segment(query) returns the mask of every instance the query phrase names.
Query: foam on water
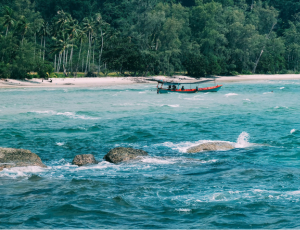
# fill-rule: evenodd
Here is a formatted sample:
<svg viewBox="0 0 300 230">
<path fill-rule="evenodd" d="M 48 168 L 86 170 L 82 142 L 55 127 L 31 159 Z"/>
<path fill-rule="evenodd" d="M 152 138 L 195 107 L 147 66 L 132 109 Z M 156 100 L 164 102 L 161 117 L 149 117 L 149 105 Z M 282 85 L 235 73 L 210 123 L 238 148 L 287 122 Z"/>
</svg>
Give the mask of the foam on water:
<svg viewBox="0 0 300 230">
<path fill-rule="evenodd" d="M 237 96 L 239 94 L 233 93 L 229 93 L 224 96 L 228 97 L 233 96 Z"/>
<path fill-rule="evenodd" d="M 295 228 L 300 225 L 299 219 L 295 213 L 300 200 L 299 162 L 299 123 L 297 119 L 300 110 L 298 94 L 300 81 L 274 81 L 264 82 L 258 81 L 254 83 L 243 82 L 239 83 L 227 82 L 225 87 L 218 93 L 189 95 L 179 94 L 157 95 L 154 89 L 156 85 L 151 85 L 153 91 L 148 93 L 143 85 L 117 86 L 93 89 L 71 88 L 65 94 L 61 88 L 53 92 L 40 89 L 1 91 L 0 137 L 1 147 L 11 147 L 28 149 L 40 156 L 47 169 L 13 169 L 0 172 L 0 221 L 3 228 L 94 228 L 159 228 L 181 229 L 189 227 L 208 229 Z M 97 164 L 80 167 L 70 164 L 77 154 L 94 154 L 97 160 L 101 160 L 107 152 L 116 146 L 131 147 L 147 151 L 149 156 L 115 165 L 108 162 L 102 161 Z M 201 154 L 185 154 L 186 150 L 192 146 L 211 141 L 221 141 L 229 143 L 238 148 L 225 152 L 205 152 Z M 101 117 L 102 120 L 85 120 L 75 116 Z M 286 109 L 273 109 L 277 106 L 285 106 L 290 108 L 288 114 Z M 277 93 L 269 95 L 261 95 L 272 90 Z M 234 92 L 240 96 L 224 96 Z M 278 90 L 283 86 L 288 90 Z M 27 113 L 34 110 L 39 110 L 35 113 Z M 169 105 L 180 105 L 174 108 Z M 117 93 L 118 97 L 110 96 Z"/>
<path fill-rule="evenodd" d="M 8 169 L 2 169 L 4 170 L 0 172 L 0 177 L 8 177 L 12 178 L 23 177 L 28 177 L 32 175 L 33 174 L 41 173 L 47 171 L 45 170 L 49 170 L 47 168 L 43 168 L 36 166 L 30 166 L 26 167 L 16 167 Z"/>
<path fill-rule="evenodd" d="M 184 208 L 180 208 L 175 210 L 178 212 L 183 212 L 187 213 L 193 211 L 190 209 Z"/>
<path fill-rule="evenodd" d="M 61 146 L 62 146 L 66 143 L 62 142 L 57 142 L 56 145 Z"/>
<path fill-rule="evenodd" d="M 212 142 L 223 142 L 231 144 L 237 148 L 246 148 L 251 146 L 254 144 L 249 143 L 249 141 L 250 135 L 246 132 L 242 132 L 239 136 L 236 143 L 231 142 L 227 141 L 219 140 L 200 140 L 196 142 L 188 142 L 190 141 L 177 143 L 167 142 L 163 143 L 163 145 L 170 148 L 174 150 L 176 150 L 182 153 L 186 153 L 189 148 L 197 146 L 201 144 Z"/>
<path fill-rule="evenodd" d="M 289 132 L 292 134 L 296 132 L 298 130 L 294 129 L 293 129 Z"/>
<path fill-rule="evenodd" d="M 239 136 L 235 145 L 236 148 L 246 148 L 252 145 L 249 143 L 250 135 L 246 132 L 242 132 Z"/>
<path fill-rule="evenodd" d="M 73 112 L 58 112 L 51 110 L 49 111 L 32 111 L 32 113 L 43 114 L 47 114 L 60 116 L 64 116 L 75 119 L 90 120 L 98 120 L 102 118 L 97 117 L 90 117 L 83 115 L 79 115 Z"/>
</svg>

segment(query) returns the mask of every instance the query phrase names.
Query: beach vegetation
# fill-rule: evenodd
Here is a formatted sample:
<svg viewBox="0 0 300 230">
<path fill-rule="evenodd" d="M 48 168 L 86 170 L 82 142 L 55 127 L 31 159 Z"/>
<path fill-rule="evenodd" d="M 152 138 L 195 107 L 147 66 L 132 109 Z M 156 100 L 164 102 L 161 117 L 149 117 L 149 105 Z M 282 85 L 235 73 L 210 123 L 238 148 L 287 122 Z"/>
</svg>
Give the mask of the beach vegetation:
<svg viewBox="0 0 300 230">
<path fill-rule="evenodd" d="M 98 1 L 90 0 L 48 1 L 38 0 L 34 1 L 26 0 L 3 0 L 0 4 L 0 77 L 6 77 L 22 79 L 28 77 L 29 72 L 36 71 L 41 78 L 47 78 L 55 71 L 56 76 L 71 77 L 102 76 L 127 76 L 172 75 L 179 73 L 185 73 L 191 76 L 200 77 L 215 75 L 262 74 L 275 74 L 300 71 L 299 61 L 300 57 L 300 18 L 299 13 L 300 7 L 296 0 L 285 1 L 255 0 L 152 0 L 147 1 L 139 0 L 104 0 Z"/>
</svg>

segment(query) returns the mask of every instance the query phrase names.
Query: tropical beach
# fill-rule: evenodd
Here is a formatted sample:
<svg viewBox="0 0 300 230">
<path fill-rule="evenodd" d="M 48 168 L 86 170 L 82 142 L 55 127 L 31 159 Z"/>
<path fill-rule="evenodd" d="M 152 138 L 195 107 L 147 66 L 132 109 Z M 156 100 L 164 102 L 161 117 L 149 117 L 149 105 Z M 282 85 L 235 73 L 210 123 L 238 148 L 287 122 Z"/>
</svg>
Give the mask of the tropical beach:
<svg viewBox="0 0 300 230">
<path fill-rule="evenodd" d="M 174 76 L 170 77 L 166 76 L 155 76 L 153 77 L 112 77 L 90 78 L 54 78 L 46 80 L 44 79 L 19 80 L 11 79 L 4 79 L 0 80 L 0 88 L 38 87 L 49 87 L 53 88 L 62 87 L 66 88 L 71 87 L 93 87 L 116 86 L 122 85 L 141 84 L 154 84 L 152 80 L 177 80 L 177 81 L 189 79 L 190 80 L 197 80 L 197 79 L 185 76 Z M 201 80 L 207 80 L 214 79 L 216 83 L 238 82 L 242 82 L 246 81 L 251 82 L 270 80 L 275 81 L 296 80 L 300 80 L 300 75 L 296 74 L 291 74 L 287 75 L 251 75 L 229 76 L 215 76 L 212 78 L 201 78 Z"/>
<path fill-rule="evenodd" d="M 1 0 L 0 8 L 0 229 L 296 229 L 300 227 L 299 213 L 300 209 L 300 122 L 298 118 L 300 113 L 300 33 L 299 0 L 72 0 L 65 1 L 48 0 Z"/>
</svg>

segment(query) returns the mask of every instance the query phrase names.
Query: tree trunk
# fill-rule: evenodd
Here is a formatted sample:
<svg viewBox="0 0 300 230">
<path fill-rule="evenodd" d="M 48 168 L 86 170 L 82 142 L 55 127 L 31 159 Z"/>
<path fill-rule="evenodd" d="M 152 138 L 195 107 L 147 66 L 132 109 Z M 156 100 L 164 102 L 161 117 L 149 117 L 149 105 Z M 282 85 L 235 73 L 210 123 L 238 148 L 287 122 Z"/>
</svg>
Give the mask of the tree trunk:
<svg viewBox="0 0 300 230">
<path fill-rule="evenodd" d="M 76 77 L 77 75 L 78 70 L 80 59 L 82 47 L 82 39 L 81 42 L 79 54 L 79 57 L 77 62 L 76 71 Z"/>
<path fill-rule="evenodd" d="M 56 53 L 55 55 L 54 66 L 54 70 L 56 70 Z"/>
<path fill-rule="evenodd" d="M 45 59 L 45 44 L 46 38 L 44 38 L 44 47 L 43 58 L 43 62 Z"/>
<path fill-rule="evenodd" d="M 70 64 L 70 68 L 71 66 L 70 71 L 72 74 L 73 70 L 73 45 L 72 43 L 72 47 L 69 60 Z"/>
<path fill-rule="evenodd" d="M 257 66 L 258 66 L 260 59 L 264 51 L 265 47 L 265 45 L 264 45 L 259 56 L 256 61 L 253 69 L 253 74 L 255 74 Z M 273 23 L 272 27 L 269 33 L 266 37 L 266 41 L 268 40 L 270 35 L 274 28 L 277 23 L 276 21 L 275 23 Z"/>
<path fill-rule="evenodd" d="M 85 73 L 86 75 L 88 70 L 89 56 L 89 51 L 91 50 L 88 50 L 87 58 L 86 63 Z"/>
<path fill-rule="evenodd" d="M 6 35 L 5 37 L 7 37 L 8 33 L 9 26 L 7 26 Z"/>
<path fill-rule="evenodd" d="M 36 32 L 34 33 L 35 37 L 35 41 L 34 54 L 34 61 L 35 59 L 36 45 L 37 41 L 36 40 Z"/>
<path fill-rule="evenodd" d="M 42 57 L 42 49 L 41 47 L 40 50 L 40 60 Z M 41 46 L 42 48 L 43 41 L 43 35 L 41 38 Z"/>
<path fill-rule="evenodd" d="M 104 43 L 102 29 L 101 30 L 101 37 L 102 41 L 101 48 L 99 56 L 99 62 L 98 71 L 98 75 L 100 75 L 101 67 L 101 61 L 103 49 L 103 45 Z"/>
<path fill-rule="evenodd" d="M 82 63 L 82 72 L 84 72 L 84 58 L 83 56 Z"/>
<path fill-rule="evenodd" d="M 61 61 L 62 57 L 62 53 L 59 53 L 58 62 L 57 67 L 57 71 L 55 72 L 59 73 L 60 69 Z"/>
</svg>

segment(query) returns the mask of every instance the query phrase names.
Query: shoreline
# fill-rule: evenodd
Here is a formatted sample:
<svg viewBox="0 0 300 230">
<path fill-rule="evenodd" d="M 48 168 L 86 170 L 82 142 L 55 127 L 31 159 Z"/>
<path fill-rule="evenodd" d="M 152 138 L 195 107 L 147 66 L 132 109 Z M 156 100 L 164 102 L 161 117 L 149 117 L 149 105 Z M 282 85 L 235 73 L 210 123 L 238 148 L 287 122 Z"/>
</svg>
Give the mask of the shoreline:
<svg viewBox="0 0 300 230">
<path fill-rule="evenodd" d="M 38 79 L 24 80 L 20 80 L 8 79 L 7 81 L 3 80 L 0 80 L 0 89 L 11 88 L 45 88 L 80 87 L 84 87 L 88 88 L 93 87 L 101 87 L 119 85 L 146 84 L 157 84 L 152 81 L 148 81 L 149 77 L 148 78 L 140 77 L 102 77 L 100 78 L 51 78 L 52 82 L 46 80 Z M 216 76 L 216 83 L 237 82 L 251 81 L 266 80 L 300 80 L 300 74 L 286 74 L 284 75 L 249 75 L 227 76 Z M 184 76 L 176 76 L 173 78 L 184 79 L 194 79 Z M 169 78 L 164 76 L 156 76 L 152 79 L 164 79 Z"/>
</svg>

